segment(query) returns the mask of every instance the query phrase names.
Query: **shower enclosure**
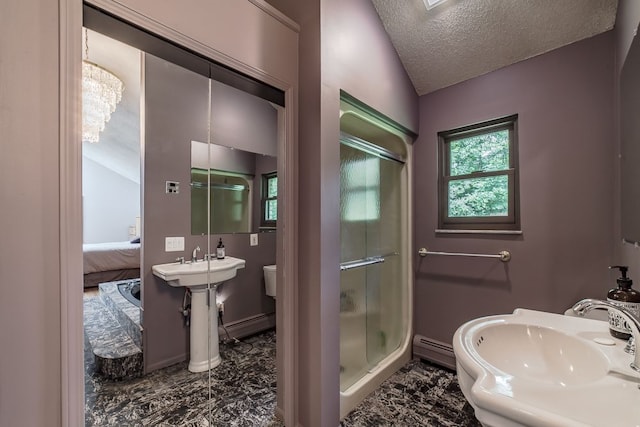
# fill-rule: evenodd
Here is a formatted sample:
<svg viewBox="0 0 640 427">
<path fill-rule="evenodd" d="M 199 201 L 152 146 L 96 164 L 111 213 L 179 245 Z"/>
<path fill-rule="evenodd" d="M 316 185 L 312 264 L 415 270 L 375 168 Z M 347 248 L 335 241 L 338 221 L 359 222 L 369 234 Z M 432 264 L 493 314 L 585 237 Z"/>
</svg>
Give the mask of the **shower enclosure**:
<svg viewBox="0 0 640 427">
<path fill-rule="evenodd" d="M 410 356 L 411 320 L 411 300 L 409 228 L 409 193 L 408 156 L 411 148 L 401 137 L 385 131 L 360 115 L 343 111 L 341 120 L 340 155 L 341 189 L 340 193 L 341 223 L 340 338 L 340 370 L 341 416 L 345 415 L 365 396 L 408 360 Z"/>
</svg>

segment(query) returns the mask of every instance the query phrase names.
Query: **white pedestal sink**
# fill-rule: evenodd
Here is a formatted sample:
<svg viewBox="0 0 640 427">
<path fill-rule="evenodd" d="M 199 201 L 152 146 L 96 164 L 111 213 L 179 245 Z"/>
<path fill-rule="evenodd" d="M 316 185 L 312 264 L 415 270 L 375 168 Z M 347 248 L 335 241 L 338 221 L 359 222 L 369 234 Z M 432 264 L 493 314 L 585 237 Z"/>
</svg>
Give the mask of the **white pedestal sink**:
<svg viewBox="0 0 640 427">
<path fill-rule="evenodd" d="M 473 407 L 476 416 L 484 427 L 582 427 L 637 426 L 640 419 L 640 375 L 629 366 L 635 357 L 623 351 L 627 342 L 610 337 L 608 322 L 517 308 L 512 314 L 494 315 L 471 320 L 459 327 L 453 338 L 459 385 L 465 397 Z"/>
<path fill-rule="evenodd" d="M 152 271 L 154 275 L 166 281 L 170 286 L 179 287 L 188 287 L 191 291 L 190 353 L 189 372 L 202 372 L 219 365 L 221 361 L 219 354 L 218 333 L 218 318 L 215 297 L 215 290 L 217 285 L 236 276 L 237 270 L 245 267 L 245 260 L 232 257 L 226 257 L 221 260 L 215 259 L 208 261 L 189 262 L 182 264 L 177 262 L 173 263 L 154 265 Z M 209 314 L 208 300 L 213 306 Z M 212 293 L 208 299 L 207 292 Z"/>
</svg>

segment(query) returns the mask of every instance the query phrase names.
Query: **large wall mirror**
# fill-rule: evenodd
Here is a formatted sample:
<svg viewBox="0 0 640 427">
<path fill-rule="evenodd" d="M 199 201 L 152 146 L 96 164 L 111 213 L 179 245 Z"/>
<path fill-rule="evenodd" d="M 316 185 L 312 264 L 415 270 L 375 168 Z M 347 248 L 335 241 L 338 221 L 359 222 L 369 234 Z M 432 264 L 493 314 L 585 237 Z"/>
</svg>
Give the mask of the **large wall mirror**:
<svg viewBox="0 0 640 427">
<path fill-rule="evenodd" d="M 621 224 L 622 238 L 629 243 L 640 242 L 640 121 L 637 116 L 640 111 L 640 65 L 640 40 L 635 36 L 630 48 L 621 75 L 620 87 L 621 147 Z"/>
<path fill-rule="evenodd" d="M 241 233 L 251 233 L 275 231 L 277 214 L 277 157 L 219 145 L 191 141 L 191 227 L 192 235 L 207 234 L 207 211 L 210 216 L 210 234 Z"/>
<path fill-rule="evenodd" d="M 191 235 L 207 234 L 207 212 L 209 216 L 209 234 L 250 233 L 275 230 L 276 194 L 269 190 L 277 189 L 277 110 L 269 101 L 218 81 L 211 80 L 211 106 L 210 124 L 211 142 L 191 141 Z"/>
<path fill-rule="evenodd" d="M 97 361 L 85 368 L 90 382 L 86 395 L 87 424 L 99 424 L 113 412 L 108 403 L 125 391 L 108 382 L 113 378 L 124 379 L 169 368 L 160 380 L 162 386 L 145 396 L 146 402 L 160 397 L 186 374 L 191 377 L 189 394 L 216 387 L 214 376 L 205 374 L 220 359 L 227 367 L 235 348 L 222 355 L 218 325 L 223 319 L 216 303 L 224 304 L 225 338 L 236 342 L 246 337 L 271 332 L 275 325 L 275 299 L 266 293 L 263 266 L 275 266 L 277 248 L 278 144 L 284 144 L 284 92 L 187 50 L 85 5 L 82 19 L 86 29 L 85 57 L 124 81 L 125 94 L 98 141 L 83 143 L 83 190 L 85 238 L 88 242 L 133 244 L 137 255 L 126 283 L 114 283 L 123 279 L 119 266 L 117 278 L 99 279 L 103 289 L 95 289 L 96 295 L 83 301 L 85 329 L 95 332 L 87 340 L 85 360 Z M 154 274 L 152 266 L 168 265 L 180 268 L 183 262 L 208 272 L 197 290 L 171 284 Z M 215 399 L 201 399 L 188 416 L 208 424 L 219 424 L 218 410 L 232 404 L 239 394 L 227 386 Z M 224 237 L 228 257 L 244 261 L 242 269 L 223 282 L 214 282 L 208 255 L 214 253 L 221 233 Z M 126 320 L 126 330 L 117 336 L 125 338 L 125 345 L 113 338 L 102 305 L 119 307 L 113 317 L 122 318 L 121 313 L 133 313 L 133 321 Z M 119 409 L 117 422 L 138 422 L 134 404 Z M 94 349 L 118 350 L 118 360 L 101 363 Z M 114 252 L 126 252 L 111 244 L 101 263 L 113 271 Z M 203 348 L 207 366 L 190 367 L 192 355 Z M 275 399 L 275 369 L 270 369 L 267 392 Z M 161 410 L 147 417 L 153 425 L 167 423 Z M 241 233 L 272 231 L 254 237 Z M 273 340 L 273 358 L 267 361 L 275 366 L 275 344 Z M 269 345 L 271 335 L 262 336 Z M 191 347 L 197 340 L 203 347 Z M 203 308 L 197 316 L 195 306 Z M 202 322 L 194 328 L 196 317 Z M 133 354 L 120 353 L 125 348 Z"/>
</svg>

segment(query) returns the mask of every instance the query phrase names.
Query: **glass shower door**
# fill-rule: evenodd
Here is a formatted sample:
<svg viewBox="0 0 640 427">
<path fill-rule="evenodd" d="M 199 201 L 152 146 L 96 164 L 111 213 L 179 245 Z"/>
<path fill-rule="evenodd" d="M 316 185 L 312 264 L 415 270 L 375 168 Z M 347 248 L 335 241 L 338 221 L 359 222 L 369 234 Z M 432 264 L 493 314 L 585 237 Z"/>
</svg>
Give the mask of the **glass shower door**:
<svg viewBox="0 0 640 427">
<path fill-rule="evenodd" d="M 403 336 L 402 325 L 404 277 L 401 270 L 402 262 L 401 175 L 404 164 L 400 157 L 368 142 L 343 134 L 341 138 L 341 280 L 340 309 L 341 391 L 345 391 L 399 347 Z"/>
</svg>

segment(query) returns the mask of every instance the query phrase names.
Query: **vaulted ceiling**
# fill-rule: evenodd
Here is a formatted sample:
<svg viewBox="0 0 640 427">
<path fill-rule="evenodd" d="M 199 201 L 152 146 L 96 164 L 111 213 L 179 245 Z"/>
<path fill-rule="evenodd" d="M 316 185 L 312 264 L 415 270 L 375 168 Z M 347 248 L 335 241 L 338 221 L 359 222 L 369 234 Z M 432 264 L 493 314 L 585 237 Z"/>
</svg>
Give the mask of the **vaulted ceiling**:
<svg viewBox="0 0 640 427">
<path fill-rule="evenodd" d="M 614 26 L 618 0 L 449 0 L 427 11 L 423 0 L 372 0 L 386 30 L 418 94 L 422 95 L 489 72 L 595 35 L 611 30 Z"/>
</svg>

